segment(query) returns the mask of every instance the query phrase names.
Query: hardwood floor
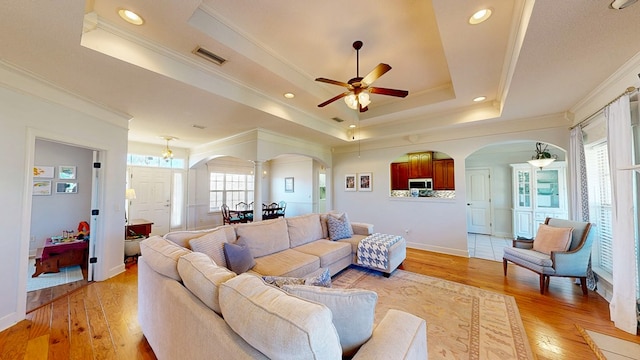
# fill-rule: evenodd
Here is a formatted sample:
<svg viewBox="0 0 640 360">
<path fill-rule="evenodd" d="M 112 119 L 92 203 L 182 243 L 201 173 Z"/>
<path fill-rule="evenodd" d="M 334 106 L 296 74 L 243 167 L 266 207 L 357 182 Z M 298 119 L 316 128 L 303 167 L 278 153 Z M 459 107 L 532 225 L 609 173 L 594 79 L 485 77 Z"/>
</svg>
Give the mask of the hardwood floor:
<svg viewBox="0 0 640 360">
<path fill-rule="evenodd" d="M 0 333 L 0 357 L 4 359 L 155 359 L 155 355 L 145 339 L 137 322 L 137 266 L 129 263 L 126 272 L 106 281 L 92 283 L 28 314 L 27 319 Z M 510 265 L 508 277 L 503 276 L 502 263 L 474 258 L 469 259 L 411 249 L 407 249 L 407 258 L 402 267 L 407 270 L 483 288 L 515 297 L 533 351 L 538 359 L 597 359 L 576 329 L 576 323 L 584 328 L 640 343 L 640 336 L 633 336 L 615 328 L 609 320 L 608 303 L 593 291 L 587 297 L 583 296 L 579 286 L 574 285 L 569 279 L 551 279 L 549 294 L 540 295 L 538 289 L 538 277 L 528 270 Z"/>
<path fill-rule="evenodd" d="M 61 297 L 69 294 L 89 284 L 87 280 L 87 267 L 82 267 L 83 276 L 83 280 L 81 280 L 69 283 L 51 287 L 27 292 L 26 312 L 29 313 Z"/>
</svg>

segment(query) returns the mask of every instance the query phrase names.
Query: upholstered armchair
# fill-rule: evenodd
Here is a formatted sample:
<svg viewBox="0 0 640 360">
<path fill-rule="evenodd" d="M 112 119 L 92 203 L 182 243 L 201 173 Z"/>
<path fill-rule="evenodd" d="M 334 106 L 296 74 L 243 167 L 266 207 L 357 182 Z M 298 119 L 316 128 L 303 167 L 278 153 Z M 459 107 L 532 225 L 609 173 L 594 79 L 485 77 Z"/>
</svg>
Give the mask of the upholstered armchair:
<svg viewBox="0 0 640 360">
<path fill-rule="evenodd" d="M 503 261 L 504 275 L 507 276 L 507 265 L 508 261 L 538 273 L 540 277 L 540 293 L 544 294 L 545 289 L 548 289 L 550 276 L 571 277 L 580 279 L 583 294 L 587 295 L 586 279 L 591 252 L 592 238 L 590 234 L 591 223 L 551 218 L 546 218 L 545 223 L 541 226 L 534 240 L 513 240 L 513 247 L 504 249 Z"/>
</svg>

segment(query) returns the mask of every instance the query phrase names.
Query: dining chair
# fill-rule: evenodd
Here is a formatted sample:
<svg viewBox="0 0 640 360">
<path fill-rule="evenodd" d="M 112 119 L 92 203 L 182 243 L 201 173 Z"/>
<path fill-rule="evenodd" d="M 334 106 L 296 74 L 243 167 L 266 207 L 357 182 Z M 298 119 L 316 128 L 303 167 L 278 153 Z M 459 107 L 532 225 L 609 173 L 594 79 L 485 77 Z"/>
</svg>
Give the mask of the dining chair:
<svg viewBox="0 0 640 360">
<path fill-rule="evenodd" d="M 285 216 L 285 212 L 287 203 L 284 201 L 280 201 L 278 204 L 278 208 L 277 212 L 278 216 L 282 216 L 283 217 Z"/>
<path fill-rule="evenodd" d="M 242 219 L 238 216 L 232 216 L 230 211 L 228 205 L 224 204 L 221 206 L 221 210 L 223 218 L 223 224 L 241 223 Z"/>
</svg>

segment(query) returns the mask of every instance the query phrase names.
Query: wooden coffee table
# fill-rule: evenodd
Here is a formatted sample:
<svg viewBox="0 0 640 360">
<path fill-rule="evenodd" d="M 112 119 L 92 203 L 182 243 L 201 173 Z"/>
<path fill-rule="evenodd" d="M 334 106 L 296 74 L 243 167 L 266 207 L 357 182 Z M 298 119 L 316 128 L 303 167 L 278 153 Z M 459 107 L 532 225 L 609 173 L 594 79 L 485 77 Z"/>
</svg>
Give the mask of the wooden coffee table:
<svg viewBox="0 0 640 360">
<path fill-rule="evenodd" d="M 88 252 L 88 241 L 82 240 L 69 241 L 65 242 L 53 243 L 51 239 L 47 239 L 45 246 L 37 249 L 35 261 L 35 272 L 31 277 L 36 277 L 42 273 L 56 273 L 60 271 L 60 268 L 76 265 L 84 266 L 87 262 Z"/>
</svg>

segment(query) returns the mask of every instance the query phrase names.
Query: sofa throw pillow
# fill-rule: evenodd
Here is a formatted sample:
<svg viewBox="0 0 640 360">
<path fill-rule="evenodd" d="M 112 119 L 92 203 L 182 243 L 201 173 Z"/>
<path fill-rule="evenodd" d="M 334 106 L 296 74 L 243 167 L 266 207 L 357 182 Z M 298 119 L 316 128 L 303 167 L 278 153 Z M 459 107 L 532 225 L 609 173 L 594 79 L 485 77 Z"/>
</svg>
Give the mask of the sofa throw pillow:
<svg viewBox="0 0 640 360">
<path fill-rule="evenodd" d="M 193 252 L 180 257 L 178 261 L 178 271 L 186 288 L 188 289 L 207 306 L 221 316 L 221 311 L 218 298 L 219 288 L 220 284 L 236 276 L 235 274 L 226 268 L 217 266 L 214 261 L 210 257 L 203 253 L 197 252 Z"/>
<path fill-rule="evenodd" d="M 565 228 L 561 227 L 555 227 L 544 224 L 540 224 L 539 228 L 533 243 L 533 250 L 550 255 L 552 251 L 567 251 L 571 243 L 573 228 L 569 227 Z"/>
<path fill-rule="evenodd" d="M 227 243 L 227 237 L 224 229 L 220 228 L 210 232 L 202 236 L 189 240 L 189 244 L 192 250 L 198 252 L 208 255 L 218 266 L 227 267 L 226 261 L 223 248 L 225 243 Z"/>
<path fill-rule="evenodd" d="M 237 244 L 225 243 L 223 249 L 224 253 L 226 262 L 229 269 L 237 274 L 243 273 L 249 270 L 254 267 L 256 263 L 254 259 L 248 246 L 240 242 L 235 243 Z"/>
<path fill-rule="evenodd" d="M 331 287 L 331 278 L 329 268 L 325 268 L 322 272 L 317 275 L 307 277 L 303 278 L 289 277 L 279 276 L 262 276 L 263 280 L 268 284 L 274 285 L 281 288 L 285 285 L 305 285 L 327 287 Z"/>
<path fill-rule="evenodd" d="M 190 253 L 191 251 L 178 245 L 171 241 L 158 236 L 153 236 L 140 242 L 141 253 L 148 265 L 155 271 L 163 275 L 171 278 L 180 282 L 181 279 L 177 269 L 177 263 L 179 258 L 183 255 Z"/>
<path fill-rule="evenodd" d="M 282 288 L 289 293 L 305 299 L 325 305 L 332 311 L 332 321 L 338 333 L 343 352 L 343 356 L 353 356 L 362 345 L 371 337 L 374 325 L 375 308 L 378 296 L 375 292 L 367 290 L 355 289 L 343 289 L 318 287 L 295 285 L 286 285 Z"/>
<path fill-rule="evenodd" d="M 353 234 L 350 222 L 345 212 L 339 218 L 331 214 L 327 217 L 327 223 L 329 235 L 330 240 L 334 241 L 342 239 L 350 238 Z"/>
<path fill-rule="evenodd" d="M 250 274 L 241 274 L 221 284 L 219 290 L 219 300 L 224 320 L 233 330 L 249 344 L 269 358 L 276 359 L 340 359 L 342 354 L 340 343 L 337 332 L 331 320 L 332 314 L 327 306 L 291 295 L 278 288 L 265 284 L 261 278 Z"/>
</svg>

